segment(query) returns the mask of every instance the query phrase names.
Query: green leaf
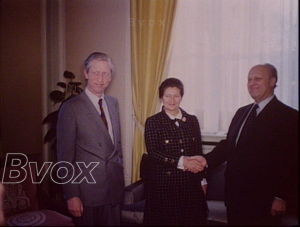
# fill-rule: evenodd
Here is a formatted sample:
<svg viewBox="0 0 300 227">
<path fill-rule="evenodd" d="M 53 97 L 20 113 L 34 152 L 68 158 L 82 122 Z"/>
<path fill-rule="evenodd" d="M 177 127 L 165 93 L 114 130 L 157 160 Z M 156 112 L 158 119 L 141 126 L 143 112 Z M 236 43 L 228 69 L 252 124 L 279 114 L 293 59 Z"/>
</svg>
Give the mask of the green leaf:
<svg viewBox="0 0 300 227">
<path fill-rule="evenodd" d="M 58 86 L 64 88 L 66 88 L 66 83 L 62 82 L 58 82 L 57 85 Z"/>
<path fill-rule="evenodd" d="M 63 82 L 59 82 L 58 81 L 57 86 L 64 89 L 63 91 L 57 90 L 53 90 L 49 95 L 50 99 L 54 102 L 53 106 L 57 103 L 61 103 L 58 110 L 48 114 L 43 120 L 43 125 L 48 124 L 49 129 L 46 134 L 44 138 L 44 143 L 48 143 L 51 145 L 49 150 L 53 152 L 53 157 L 56 161 L 57 159 L 57 140 L 56 138 L 57 134 L 57 130 L 56 128 L 58 119 L 58 115 L 63 103 L 68 100 L 72 98 L 77 96 L 77 94 L 79 94 L 84 91 L 80 86 L 83 83 L 79 82 L 74 82 L 71 80 L 75 79 L 75 75 L 71 72 L 66 70 L 65 72 L 64 70 L 64 78 L 68 79 L 67 81 L 68 83 Z"/>
<path fill-rule="evenodd" d="M 56 138 L 56 128 L 50 128 L 44 138 L 44 143 L 50 142 L 54 139 Z"/>
<path fill-rule="evenodd" d="M 71 72 L 69 71 L 65 71 L 64 73 L 64 77 L 70 79 L 74 79 L 75 77 L 75 75 Z"/>
<path fill-rule="evenodd" d="M 49 114 L 44 118 L 43 123 L 44 124 L 49 124 L 47 123 L 56 124 L 58 119 L 58 115 L 59 111 L 57 110 Z"/>
<path fill-rule="evenodd" d="M 49 96 L 52 102 L 53 100 L 54 104 L 57 103 L 62 102 L 65 98 L 64 93 L 58 90 L 55 90 L 51 92 Z"/>
</svg>

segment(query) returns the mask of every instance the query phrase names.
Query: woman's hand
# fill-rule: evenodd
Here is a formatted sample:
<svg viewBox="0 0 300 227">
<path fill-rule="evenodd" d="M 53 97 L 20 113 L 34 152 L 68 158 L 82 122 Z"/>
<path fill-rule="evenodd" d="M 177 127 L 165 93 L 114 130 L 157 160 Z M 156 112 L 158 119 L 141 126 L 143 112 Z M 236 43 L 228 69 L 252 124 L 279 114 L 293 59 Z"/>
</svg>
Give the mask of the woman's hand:
<svg viewBox="0 0 300 227">
<path fill-rule="evenodd" d="M 204 169 L 207 164 L 207 163 L 206 159 L 202 156 L 192 156 L 190 157 L 184 157 L 183 161 L 184 171 L 190 171 L 194 173 L 197 173 L 204 170 Z"/>
</svg>

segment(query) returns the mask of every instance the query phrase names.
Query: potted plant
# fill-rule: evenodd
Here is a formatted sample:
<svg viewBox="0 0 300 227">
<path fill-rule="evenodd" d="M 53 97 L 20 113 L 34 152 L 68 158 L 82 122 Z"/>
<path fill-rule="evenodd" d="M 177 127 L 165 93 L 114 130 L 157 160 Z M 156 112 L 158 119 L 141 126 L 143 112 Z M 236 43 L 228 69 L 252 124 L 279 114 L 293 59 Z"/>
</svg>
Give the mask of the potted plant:
<svg viewBox="0 0 300 227">
<path fill-rule="evenodd" d="M 44 143 L 50 143 L 50 151 L 52 151 L 52 161 L 57 162 L 57 139 L 56 137 L 57 133 L 57 129 L 58 115 L 60 110 L 61 104 L 65 101 L 74 97 L 82 92 L 84 90 L 80 86 L 82 82 L 74 82 L 75 76 L 71 71 L 65 71 L 63 75 L 67 82 L 58 82 L 57 85 L 65 90 L 63 91 L 57 90 L 53 90 L 49 95 L 49 97 L 53 103 L 53 105 L 60 104 L 59 109 L 48 114 L 43 120 L 43 125 L 49 125 L 49 128 L 44 138 Z M 54 183 L 60 181 L 57 176 L 57 174 L 52 174 L 53 179 L 48 178 L 48 189 L 49 195 L 52 199 L 63 201 L 63 194 L 61 185 Z M 52 170 L 52 171 L 56 172 L 58 167 L 57 168 Z"/>
<path fill-rule="evenodd" d="M 49 98 L 53 101 L 53 106 L 59 103 L 61 104 L 65 101 L 69 99 L 74 97 L 82 92 L 84 90 L 80 87 L 81 83 L 82 82 L 74 82 L 75 76 L 72 72 L 68 71 L 65 71 L 63 76 L 66 78 L 67 83 L 63 82 L 58 82 L 57 85 L 58 86 L 64 89 L 64 91 L 63 92 L 59 90 L 54 90 L 49 94 Z M 49 143 L 51 144 L 50 149 L 53 153 L 54 155 L 53 157 L 56 162 L 57 158 L 56 135 L 56 130 L 58 118 L 58 114 L 60 109 L 56 110 L 57 111 L 52 112 L 45 117 L 43 121 L 43 125 L 49 124 L 49 128 L 44 138 L 44 143 Z"/>
</svg>

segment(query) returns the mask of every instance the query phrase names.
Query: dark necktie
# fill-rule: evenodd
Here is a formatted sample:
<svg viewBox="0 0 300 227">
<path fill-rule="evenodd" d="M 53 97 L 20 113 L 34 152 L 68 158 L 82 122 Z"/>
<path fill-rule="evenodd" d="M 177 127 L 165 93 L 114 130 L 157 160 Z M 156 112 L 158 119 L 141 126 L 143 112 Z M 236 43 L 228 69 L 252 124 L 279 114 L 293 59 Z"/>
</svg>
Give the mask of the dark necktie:
<svg viewBox="0 0 300 227">
<path fill-rule="evenodd" d="M 102 104 L 102 100 L 104 99 L 99 99 L 99 103 L 101 114 L 101 118 L 103 121 L 107 129 L 108 129 L 108 125 L 104 110 Z"/>
<path fill-rule="evenodd" d="M 257 110 L 258 106 L 259 105 L 255 104 L 252 109 L 248 117 L 245 122 L 241 132 L 238 140 L 238 144 L 242 143 L 247 139 L 248 133 L 252 123 L 255 118 L 257 113 L 256 112 L 256 108 Z"/>
</svg>

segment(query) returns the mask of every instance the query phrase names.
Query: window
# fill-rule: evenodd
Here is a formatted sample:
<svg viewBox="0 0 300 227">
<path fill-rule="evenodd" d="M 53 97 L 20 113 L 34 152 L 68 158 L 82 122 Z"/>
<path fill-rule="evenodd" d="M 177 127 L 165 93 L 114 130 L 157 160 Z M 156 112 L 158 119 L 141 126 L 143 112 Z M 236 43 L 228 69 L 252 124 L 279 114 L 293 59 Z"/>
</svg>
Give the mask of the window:
<svg viewBox="0 0 300 227">
<path fill-rule="evenodd" d="M 250 69 L 253 65 L 270 62 L 278 69 L 278 80 L 275 94 L 281 101 L 298 110 L 298 63 L 299 59 L 298 42 L 298 0 L 292 0 L 183 0 L 179 0 L 174 28 L 173 41 L 167 73 L 167 77 L 176 77 L 182 80 L 185 86 L 185 93 L 181 106 L 188 112 L 197 115 L 202 130 L 210 132 L 227 131 L 232 118 L 237 109 L 242 106 L 254 102 L 247 91 L 247 76 Z"/>
</svg>

